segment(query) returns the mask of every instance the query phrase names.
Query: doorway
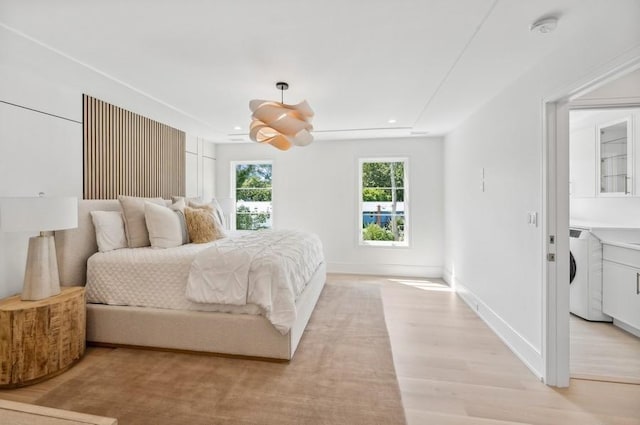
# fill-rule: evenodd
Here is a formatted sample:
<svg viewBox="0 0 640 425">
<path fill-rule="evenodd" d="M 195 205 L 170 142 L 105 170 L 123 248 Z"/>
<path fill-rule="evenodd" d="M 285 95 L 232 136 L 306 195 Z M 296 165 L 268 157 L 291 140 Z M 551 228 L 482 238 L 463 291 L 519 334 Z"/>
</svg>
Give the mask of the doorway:
<svg viewBox="0 0 640 425">
<path fill-rule="evenodd" d="M 570 175 L 569 171 L 570 157 L 570 108 L 585 108 L 586 93 L 594 93 L 600 88 L 639 69 L 640 65 L 640 57 L 637 56 L 630 60 L 624 61 L 592 77 L 585 83 L 577 83 L 572 87 L 557 95 L 546 99 L 544 103 L 545 117 L 545 137 L 546 141 L 543 145 L 543 186 L 545 195 L 543 199 L 543 233 L 545 240 L 545 281 L 543 292 L 544 308 L 543 321 L 543 352 L 545 368 L 545 382 L 550 385 L 564 387 L 569 385 L 570 377 L 570 356 L 571 350 L 570 335 L 570 289 L 568 284 L 570 273 Z M 611 99 L 601 98 L 596 106 L 603 108 L 611 105 Z M 625 102 L 632 103 L 627 98 Z"/>
<path fill-rule="evenodd" d="M 636 91 L 640 99 L 640 70 L 636 70 L 569 102 L 569 197 L 570 211 L 569 232 L 570 266 L 569 290 L 570 378 L 625 383 L 640 384 L 640 320 L 635 320 L 635 310 L 640 309 L 640 294 L 635 301 L 636 291 L 635 254 L 640 268 L 640 196 L 637 161 L 640 144 L 636 131 L 640 124 L 640 104 L 620 103 L 614 95 L 621 91 L 626 94 Z M 610 100 L 604 108 L 599 101 L 604 97 Z"/>
</svg>

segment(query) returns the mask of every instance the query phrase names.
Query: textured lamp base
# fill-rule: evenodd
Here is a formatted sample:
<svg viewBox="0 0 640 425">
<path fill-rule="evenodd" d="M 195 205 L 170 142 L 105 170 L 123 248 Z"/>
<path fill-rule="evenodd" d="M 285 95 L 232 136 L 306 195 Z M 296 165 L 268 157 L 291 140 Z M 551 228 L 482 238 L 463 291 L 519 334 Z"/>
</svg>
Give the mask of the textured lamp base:
<svg viewBox="0 0 640 425">
<path fill-rule="evenodd" d="M 40 300 L 60 293 L 59 275 L 58 270 L 55 246 L 54 237 L 50 235 L 43 235 L 35 237 L 30 237 L 23 289 L 21 296 L 21 300 Z"/>
</svg>

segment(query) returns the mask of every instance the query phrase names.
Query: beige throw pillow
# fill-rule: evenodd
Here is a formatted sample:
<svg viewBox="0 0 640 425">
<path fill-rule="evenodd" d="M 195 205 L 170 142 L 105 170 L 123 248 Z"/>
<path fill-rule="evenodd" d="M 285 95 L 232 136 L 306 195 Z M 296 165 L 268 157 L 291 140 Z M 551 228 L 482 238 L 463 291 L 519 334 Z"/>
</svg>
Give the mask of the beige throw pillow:
<svg viewBox="0 0 640 425">
<path fill-rule="evenodd" d="M 164 206 L 166 202 L 161 198 L 144 198 L 120 195 L 118 198 L 121 206 L 124 219 L 126 236 L 127 236 L 128 247 L 131 248 L 150 246 L 149 234 L 146 226 L 145 215 L 145 202 L 151 202 L 151 203 Z"/>
<path fill-rule="evenodd" d="M 167 248 L 176 247 L 188 243 L 188 237 L 186 225 L 183 212 L 184 208 L 184 200 L 167 207 L 157 205 L 150 202 L 145 202 L 145 216 L 146 224 L 149 234 L 150 243 L 153 248 Z"/>
<path fill-rule="evenodd" d="M 213 216 L 216 221 L 216 224 L 221 234 L 226 237 L 226 221 L 224 215 L 220 206 L 216 199 L 212 199 L 210 203 L 200 203 L 193 201 L 188 201 L 188 207 L 200 209 L 205 208 L 211 209 L 213 212 Z"/>
<path fill-rule="evenodd" d="M 193 208 L 203 208 L 208 207 L 213 209 L 214 213 L 214 217 L 219 225 L 220 230 L 225 237 L 226 235 L 225 228 L 227 228 L 226 224 L 226 220 L 224 214 L 220 205 L 218 201 L 214 198 L 208 203 L 204 202 L 201 197 L 194 197 L 172 196 L 172 201 L 176 202 L 180 200 L 184 200 L 187 206 Z"/>
<path fill-rule="evenodd" d="M 224 237 L 224 235 L 216 222 L 212 208 L 194 208 L 186 207 L 184 210 L 190 241 L 194 243 L 204 243 L 213 241 Z"/>
</svg>

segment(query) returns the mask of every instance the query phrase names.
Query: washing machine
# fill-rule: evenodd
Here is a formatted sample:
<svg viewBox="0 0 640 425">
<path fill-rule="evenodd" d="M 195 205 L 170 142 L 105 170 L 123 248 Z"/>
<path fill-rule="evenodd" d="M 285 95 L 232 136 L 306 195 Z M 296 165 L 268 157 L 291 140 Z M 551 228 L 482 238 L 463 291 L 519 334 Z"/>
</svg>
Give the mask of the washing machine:
<svg viewBox="0 0 640 425">
<path fill-rule="evenodd" d="M 612 318 L 602 312 L 602 244 L 599 238 L 587 229 L 571 227 L 570 232 L 570 312 L 589 321 L 612 322 Z"/>
</svg>

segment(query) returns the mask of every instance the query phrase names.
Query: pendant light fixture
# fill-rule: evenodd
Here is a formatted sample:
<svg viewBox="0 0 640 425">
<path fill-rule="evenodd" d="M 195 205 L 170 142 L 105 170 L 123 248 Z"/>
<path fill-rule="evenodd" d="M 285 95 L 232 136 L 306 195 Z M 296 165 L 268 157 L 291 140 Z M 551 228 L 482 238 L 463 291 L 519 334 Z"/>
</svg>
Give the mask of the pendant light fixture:
<svg viewBox="0 0 640 425">
<path fill-rule="evenodd" d="M 306 101 L 293 105 L 284 104 L 283 92 L 289 88 L 289 84 L 285 82 L 277 82 L 275 87 L 281 91 L 281 102 L 256 99 L 250 101 L 249 106 L 252 113 L 252 118 L 249 137 L 254 141 L 260 143 L 267 143 L 281 150 L 288 150 L 292 145 L 299 146 L 307 146 L 314 140 L 310 132 L 313 128 L 311 122 L 314 112 Z"/>
</svg>

